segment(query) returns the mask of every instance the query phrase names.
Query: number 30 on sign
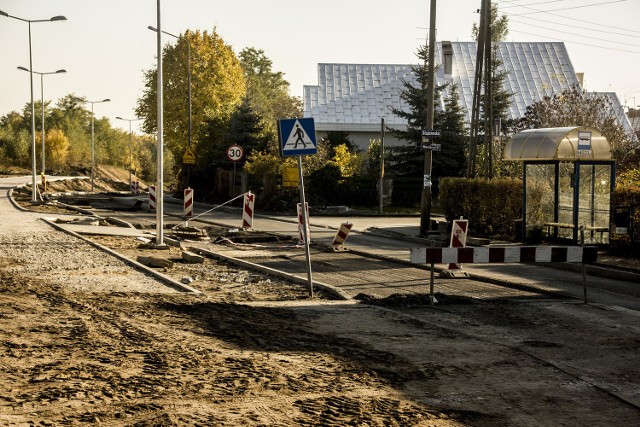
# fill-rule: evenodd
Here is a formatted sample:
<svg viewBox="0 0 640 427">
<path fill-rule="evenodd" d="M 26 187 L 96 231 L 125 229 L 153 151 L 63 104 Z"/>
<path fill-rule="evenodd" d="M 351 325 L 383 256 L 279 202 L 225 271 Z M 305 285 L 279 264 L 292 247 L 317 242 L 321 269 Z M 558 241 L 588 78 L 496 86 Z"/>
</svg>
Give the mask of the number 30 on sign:
<svg viewBox="0 0 640 427">
<path fill-rule="evenodd" d="M 226 153 L 229 160 L 236 162 L 242 159 L 244 153 L 242 147 L 239 146 L 234 144 L 234 145 L 229 146 Z"/>
</svg>

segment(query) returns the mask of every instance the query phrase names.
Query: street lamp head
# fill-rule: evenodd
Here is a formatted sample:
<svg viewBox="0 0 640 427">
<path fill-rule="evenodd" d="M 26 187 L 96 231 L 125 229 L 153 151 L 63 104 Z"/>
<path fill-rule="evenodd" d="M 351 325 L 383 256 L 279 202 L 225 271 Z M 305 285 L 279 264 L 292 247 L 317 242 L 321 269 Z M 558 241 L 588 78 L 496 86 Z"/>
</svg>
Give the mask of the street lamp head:
<svg viewBox="0 0 640 427">
<path fill-rule="evenodd" d="M 68 72 L 64 69 L 60 69 L 55 72 L 56 73 L 64 73 Z"/>
<path fill-rule="evenodd" d="M 52 21 L 65 21 L 68 19 L 64 16 L 55 16 L 50 19 Z"/>
<path fill-rule="evenodd" d="M 110 102 L 111 100 L 107 98 L 108 99 L 104 99 L 100 102 Z"/>
<path fill-rule="evenodd" d="M 126 120 L 121 117 L 117 116 L 116 119 L 121 120 Z"/>
<path fill-rule="evenodd" d="M 149 29 L 152 31 L 157 32 L 157 28 L 156 28 L 152 26 L 148 26 L 148 30 Z"/>
<path fill-rule="evenodd" d="M 26 71 L 29 72 L 30 70 L 24 67 L 20 66 L 18 66 L 17 69 L 20 70 Z"/>
<path fill-rule="evenodd" d="M 0 10 L 0 15 L 3 16 L 7 17 L 9 16 L 8 13 L 5 12 Z"/>
</svg>

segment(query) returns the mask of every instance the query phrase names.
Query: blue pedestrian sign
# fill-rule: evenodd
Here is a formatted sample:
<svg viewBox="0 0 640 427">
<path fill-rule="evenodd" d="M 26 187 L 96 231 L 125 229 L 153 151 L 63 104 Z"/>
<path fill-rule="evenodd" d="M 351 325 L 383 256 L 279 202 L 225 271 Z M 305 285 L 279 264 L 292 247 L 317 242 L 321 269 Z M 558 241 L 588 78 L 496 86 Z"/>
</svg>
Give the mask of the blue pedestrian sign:
<svg viewBox="0 0 640 427">
<path fill-rule="evenodd" d="M 278 124 L 278 128 L 280 143 L 280 151 L 282 156 L 295 156 L 317 154 L 317 149 L 314 120 L 313 118 L 300 118 L 298 119 L 287 119 L 279 120 Z"/>
</svg>

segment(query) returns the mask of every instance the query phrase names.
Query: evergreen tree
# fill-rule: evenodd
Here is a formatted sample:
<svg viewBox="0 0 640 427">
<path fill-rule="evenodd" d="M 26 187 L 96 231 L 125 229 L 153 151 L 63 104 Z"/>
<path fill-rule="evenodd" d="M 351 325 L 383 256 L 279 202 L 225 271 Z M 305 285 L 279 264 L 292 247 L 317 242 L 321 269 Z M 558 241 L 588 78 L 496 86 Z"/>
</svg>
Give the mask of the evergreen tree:
<svg viewBox="0 0 640 427">
<path fill-rule="evenodd" d="M 389 129 L 396 138 L 407 141 L 407 145 L 403 147 L 391 148 L 386 156 L 389 163 L 388 169 L 394 176 L 422 177 L 424 169 L 424 157 L 422 148 L 417 148 L 417 144 L 421 142 L 421 130 L 426 127 L 426 112 L 428 71 L 426 66 L 413 66 L 411 70 L 415 73 L 418 86 L 414 87 L 408 82 L 403 82 L 404 86 L 400 96 L 411 107 L 408 111 L 394 108 L 391 112 L 407 121 L 408 126 L 407 130 L 401 130 Z M 435 106 L 442 105 L 443 92 L 450 85 L 449 95 L 444 98 L 444 108 L 436 109 L 434 116 L 434 129 L 441 131 L 441 136 L 435 143 L 441 143 L 441 152 L 434 152 L 432 171 L 434 177 L 439 178 L 446 176 L 460 176 L 463 172 L 466 162 L 465 158 L 466 134 L 464 114 L 462 109 L 459 105 L 459 93 L 455 85 L 445 84 L 435 87 Z M 428 46 L 422 46 L 416 55 L 425 62 L 427 56 Z"/>
</svg>

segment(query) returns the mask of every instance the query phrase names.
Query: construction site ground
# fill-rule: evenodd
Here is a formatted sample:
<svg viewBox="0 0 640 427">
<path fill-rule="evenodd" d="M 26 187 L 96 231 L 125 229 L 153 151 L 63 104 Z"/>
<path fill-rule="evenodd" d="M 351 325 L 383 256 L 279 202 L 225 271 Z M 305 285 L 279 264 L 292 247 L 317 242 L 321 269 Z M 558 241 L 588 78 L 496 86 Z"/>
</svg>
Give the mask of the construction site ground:
<svg viewBox="0 0 640 427">
<path fill-rule="evenodd" d="M 407 272 L 407 278 L 376 293 L 353 286 L 347 300 L 336 299 L 331 292 L 318 291 L 312 300 L 305 286 L 207 257 L 202 264 L 182 263 L 179 248 L 150 249 L 134 236 L 85 236 L 129 259 L 157 255 L 174 261 L 172 268 L 158 270 L 178 282 L 184 278 L 196 292 L 183 292 L 164 284 L 84 240 L 51 227 L 39 218 L 66 215 L 61 212 L 22 212 L 2 198 L 0 210 L 0 336 L 0 425 L 253 426 L 323 425 L 328 426 L 584 426 L 637 425 L 640 414 L 640 332 L 638 312 L 611 306 L 583 304 L 576 300 L 510 289 L 501 294 L 470 281 L 436 278 L 438 307 L 431 307 L 427 295 L 428 271 Z M 382 268 L 381 261 L 364 261 L 347 253 L 325 260 L 316 252 L 318 281 L 334 281 L 324 270 L 342 269 L 345 275 L 362 278 Z M 275 265 L 305 255 L 292 244 L 283 243 L 278 256 L 257 251 L 255 261 L 270 261 Z M 243 248 L 238 245 L 219 245 L 229 255 Z M 0 182 L 2 192 L 11 185 Z"/>
</svg>

